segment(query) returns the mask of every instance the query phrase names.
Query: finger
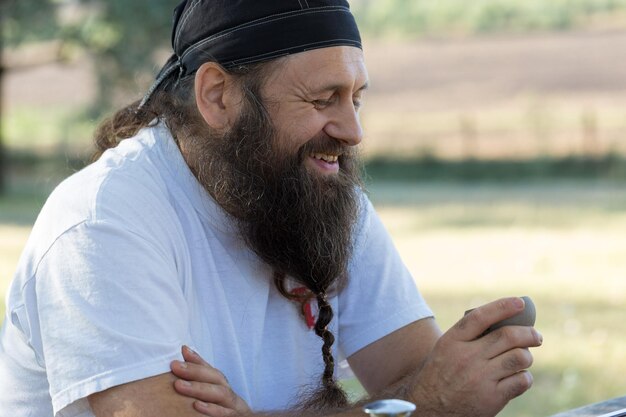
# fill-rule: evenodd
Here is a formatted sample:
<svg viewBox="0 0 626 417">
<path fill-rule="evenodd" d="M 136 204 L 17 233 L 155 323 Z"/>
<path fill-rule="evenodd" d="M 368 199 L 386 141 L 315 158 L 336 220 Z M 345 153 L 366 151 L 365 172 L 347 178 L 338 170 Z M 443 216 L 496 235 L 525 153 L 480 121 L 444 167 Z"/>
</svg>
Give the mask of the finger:
<svg viewBox="0 0 626 417">
<path fill-rule="evenodd" d="M 232 409 L 227 408 L 216 404 L 208 403 L 200 401 L 195 401 L 193 405 L 196 410 L 201 413 L 208 416 L 215 417 L 232 417 L 240 414 Z"/>
<path fill-rule="evenodd" d="M 183 357 L 185 361 L 202 365 L 211 366 L 211 365 L 202 358 L 199 354 L 189 347 L 185 345 L 181 349 Z"/>
<path fill-rule="evenodd" d="M 170 365 L 173 374 L 188 381 L 192 381 L 208 383 L 218 385 L 229 386 L 228 382 L 223 374 L 218 369 L 205 365 L 200 365 L 188 362 L 174 361 Z"/>
<path fill-rule="evenodd" d="M 486 335 L 481 338 L 480 342 L 486 343 L 483 348 L 488 358 L 493 358 L 513 349 L 518 348 L 526 348 L 542 346 L 543 338 L 540 333 L 536 331 L 533 327 L 521 326 L 505 326 Z"/>
<path fill-rule="evenodd" d="M 239 398 L 230 388 L 225 386 L 205 383 L 201 383 L 179 379 L 174 382 L 174 388 L 179 394 L 202 401 L 219 405 L 231 409 L 235 409 L 238 403 Z"/>
<path fill-rule="evenodd" d="M 209 408 L 210 404 L 197 400 L 193 402 L 193 405 L 194 409 L 200 413 L 204 415 L 211 416 L 211 417 L 214 415 L 210 412 L 213 411 Z"/>
<path fill-rule="evenodd" d="M 511 317 L 519 313 L 524 310 L 524 301 L 520 298 L 514 297 L 497 300 L 477 308 L 473 310 L 463 317 L 453 328 L 458 339 L 462 341 L 471 341 L 478 338 L 492 325 L 500 321 Z"/>
<path fill-rule="evenodd" d="M 532 374 L 528 371 L 521 371 L 499 381 L 496 387 L 497 392 L 507 401 L 508 401 L 521 395 L 525 392 L 532 386 L 533 382 Z"/>
<path fill-rule="evenodd" d="M 505 379 L 531 367 L 533 362 L 533 357 L 528 349 L 518 348 L 506 352 L 499 356 L 490 360 L 487 367 L 489 378 L 493 380 L 498 381 Z"/>
</svg>

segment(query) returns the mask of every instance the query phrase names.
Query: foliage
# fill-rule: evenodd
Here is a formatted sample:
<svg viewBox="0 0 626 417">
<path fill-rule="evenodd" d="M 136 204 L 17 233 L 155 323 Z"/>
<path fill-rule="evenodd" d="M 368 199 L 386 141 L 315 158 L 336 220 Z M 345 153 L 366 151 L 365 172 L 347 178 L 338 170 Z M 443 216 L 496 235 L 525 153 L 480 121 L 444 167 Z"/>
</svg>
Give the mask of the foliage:
<svg viewBox="0 0 626 417">
<path fill-rule="evenodd" d="M 547 179 L 599 179 L 622 180 L 626 179 L 626 160 L 621 156 L 614 154 L 608 154 L 600 157 L 584 156 L 576 156 L 541 158 L 517 160 L 482 160 L 472 159 L 455 161 L 441 159 L 427 155 L 401 159 L 383 156 L 371 158 L 367 164 L 367 174 L 377 180 L 408 182 L 439 181 L 464 182 L 498 182 L 543 181 Z"/>
<path fill-rule="evenodd" d="M 107 109 L 113 99 L 116 88 L 126 90 L 136 88 L 137 74 L 156 71 L 162 64 L 155 61 L 155 51 L 167 47 L 170 37 L 172 9 L 178 4 L 178 0 L 109 0 L 105 2 L 97 0 L 80 0 L 85 5 L 91 8 L 85 20 L 81 19 L 63 26 L 63 37 L 90 52 L 94 58 L 98 82 L 98 100 L 95 104 L 95 110 Z"/>
<path fill-rule="evenodd" d="M 4 35 L 8 45 L 15 46 L 32 41 L 57 40 L 62 43 L 62 51 L 68 53 L 79 48 L 92 56 L 95 63 L 94 69 L 97 75 L 98 85 L 97 102 L 93 104 L 96 113 L 109 107 L 118 90 L 136 89 L 137 74 L 156 72 L 162 63 L 155 62 L 155 52 L 168 46 L 172 11 L 177 4 L 178 0 L 135 0 L 131 2 L 123 0 L 21 0 L 11 2 L 6 14 L 7 28 Z"/>
<path fill-rule="evenodd" d="M 56 4 L 51 0 L 5 0 L 0 3 L 0 14 L 2 22 L 1 27 L 2 31 L 1 35 L 6 46 L 15 46 L 24 43 L 52 39 L 58 32 L 57 20 L 49 18 L 54 14 Z M 37 31 L 32 29 L 37 27 Z"/>
</svg>

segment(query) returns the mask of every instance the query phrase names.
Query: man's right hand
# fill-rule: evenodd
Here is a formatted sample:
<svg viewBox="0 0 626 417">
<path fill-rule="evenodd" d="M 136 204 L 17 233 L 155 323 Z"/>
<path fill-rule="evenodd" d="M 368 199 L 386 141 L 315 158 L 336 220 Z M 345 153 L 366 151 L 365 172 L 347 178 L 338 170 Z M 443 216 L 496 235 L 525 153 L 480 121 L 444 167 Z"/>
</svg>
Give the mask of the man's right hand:
<svg viewBox="0 0 626 417">
<path fill-rule="evenodd" d="M 486 335 L 481 336 L 491 325 L 520 313 L 524 308 L 523 300 L 516 298 L 505 298 L 485 305 L 474 310 L 464 317 L 439 339 L 420 371 L 416 372 L 411 384 L 412 390 L 408 395 L 409 399 L 416 403 L 423 416 L 431 416 L 493 417 L 511 400 L 529 389 L 532 384 L 532 376 L 528 370 L 534 360 L 528 348 L 542 345 L 542 337 L 533 327 L 506 326 Z"/>
</svg>

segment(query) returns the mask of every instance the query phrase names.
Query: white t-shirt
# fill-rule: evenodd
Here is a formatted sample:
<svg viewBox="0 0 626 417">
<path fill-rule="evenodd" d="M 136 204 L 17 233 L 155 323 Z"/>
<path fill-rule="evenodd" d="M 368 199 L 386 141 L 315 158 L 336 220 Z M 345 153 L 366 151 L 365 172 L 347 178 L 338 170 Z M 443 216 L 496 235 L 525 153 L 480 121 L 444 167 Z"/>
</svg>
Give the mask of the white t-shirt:
<svg viewBox="0 0 626 417">
<path fill-rule="evenodd" d="M 182 358 L 179 350 L 184 343 L 193 347 L 210 363 L 225 374 L 232 387 L 255 411 L 284 409 L 294 404 L 303 385 L 318 383 L 323 366 L 320 350 L 322 342 L 301 318 L 296 305 L 280 296 L 272 283 L 272 270 L 245 246 L 227 217 L 197 182 L 184 161 L 168 130 L 162 125 L 142 130 L 137 136 L 106 152 L 98 161 L 64 181 L 50 196 L 35 224 L 7 296 L 7 309 L 0 339 L 0 417 L 93 416 L 86 397 L 113 386 L 169 372 L 169 361 Z M 432 315 L 367 198 L 363 197 L 348 288 L 330 300 L 336 316 L 330 326 L 337 340 L 334 347 L 338 359 L 345 358 L 378 339 L 414 321 Z"/>
</svg>

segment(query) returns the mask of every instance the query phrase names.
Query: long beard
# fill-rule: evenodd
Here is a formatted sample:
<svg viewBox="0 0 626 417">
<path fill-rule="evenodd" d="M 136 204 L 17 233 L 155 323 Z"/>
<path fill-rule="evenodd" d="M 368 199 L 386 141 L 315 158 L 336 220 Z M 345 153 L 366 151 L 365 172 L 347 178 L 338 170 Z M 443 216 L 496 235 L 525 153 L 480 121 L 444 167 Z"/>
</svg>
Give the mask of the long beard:
<svg viewBox="0 0 626 417">
<path fill-rule="evenodd" d="M 302 409 L 334 409 L 345 406 L 348 401 L 346 395 L 334 379 L 333 335 L 327 328 L 333 317 L 333 311 L 326 298 L 329 292 L 341 290 L 348 280 L 347 271 L 353 248 L 353 231 L 357 218 L 362 187 L 360 177 L 361 167 L 355 152 L 337 140 L 321 133 L 308 141 L 299 150 L 279 149 L 277 145 L 289 143 L 288 138 L 279 138 L 263 105 L 248 97 L 240 118 L 229 132 L 219 136 L 208 131 L 204 123 L 180 124 L 177 134 L 186 134 L 183 153 L 190 167 L 200 182 L 213 198 L 235 221 L 242 237 L 248 245 L 260 258 L 274 269 L 274 280 L 278 290 L 288 298 L 305 303 L 306 299 L 291 296 L 285 287 L 287 276 L 306 287 L 317 299 L 319 310 L 314 327 L 315 333 L 323 339 L 322 354 L 324 365 L 321 386 L 312 388 L 299 404 Z M 340 171 L 337 175 L 324 176 L 309 172 L 303 163 L 313 153 L 339 154 Z"/>
<path fill-rule="evenodd" d="M 279 274 L 288 275 L 315 293 L 342 288 L 347 278 L 347 268 L 352 252 L 352 235 L 359 208 L 359 194 L 362 187 L 360 177 L 361 167 L 355 152 L 337 140 L 322 134 L 312 138 L 297 151 L 285 152 L 277 150 L 278 136 L 261 104 L 249 103 L 244 109 L 240 118 L 229 132 L 221 136 L 197 140 L 193 150 L 196 163 L 191 165 L 198 179 L 219 205 L 236 220 L 241 235 L 253 251 Z M 326 177 L 309 172 L 303 162 L 312 152 L 339 153 L 340 173 Z"/>
</svg>

